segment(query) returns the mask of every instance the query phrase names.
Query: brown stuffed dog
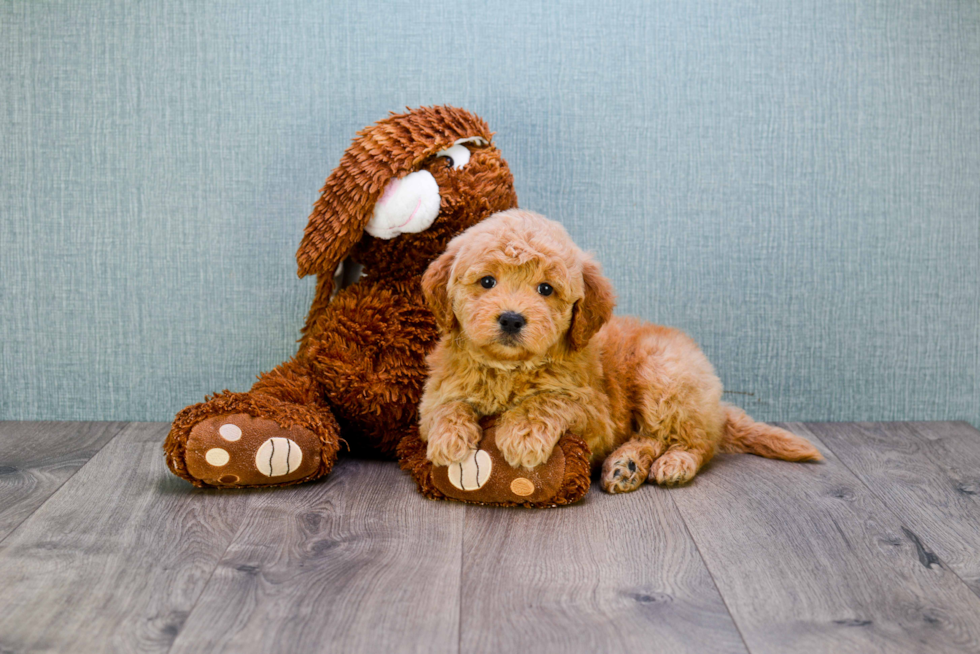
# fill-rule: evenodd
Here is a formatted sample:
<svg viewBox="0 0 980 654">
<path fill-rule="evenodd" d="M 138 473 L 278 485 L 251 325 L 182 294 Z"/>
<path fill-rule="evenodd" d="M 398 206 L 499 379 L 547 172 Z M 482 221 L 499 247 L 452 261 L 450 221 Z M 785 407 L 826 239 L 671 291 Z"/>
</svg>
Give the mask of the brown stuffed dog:
<svg viewBox="0 0 980 654">
<path fill-rule="evenodd" d="M 492 134 L 482 118 L 453 107 L 430 107 L 391 116 L 360 132 L 327 180 L 312 213 L 297 255 L 300 276 L 317 274 L 316 292 L 295 357 L 261 376 L 248 393 L 221 392 L 178 413 L 163 447 L 170 470 L 195 485 L 221 488 L 296 484 L 322 477 L 331 471 L 342 439 L 353 447 L 392 457 L 401 438 L 417 432 L 417 408 L 426 374 L 425 355 L 439 340 L 434 319 L 425 303 L 420 285 L 422 273 L 455 235 L 490 215 L 517 205 L 512 175 L 491 140 Z M 347 258 L 365 267 L 365 274 L 354 284 L 334 293 L 334 275 L 340 264 Z"/>
</svg>

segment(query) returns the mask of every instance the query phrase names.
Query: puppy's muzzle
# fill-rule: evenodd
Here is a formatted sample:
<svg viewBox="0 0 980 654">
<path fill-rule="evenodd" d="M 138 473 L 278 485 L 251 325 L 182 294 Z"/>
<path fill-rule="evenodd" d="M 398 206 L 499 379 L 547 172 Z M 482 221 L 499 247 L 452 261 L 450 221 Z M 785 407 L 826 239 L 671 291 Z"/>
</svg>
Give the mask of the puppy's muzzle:
<svg viewBox="0 0 980 654">
<path fill-rule="evenodd" d="M 525 316 L 515 312 L 505 312 L 498 317 L 498 322 L 503 333 L 509 336 L 517 336 L 527 323 Z"/>
</svg>

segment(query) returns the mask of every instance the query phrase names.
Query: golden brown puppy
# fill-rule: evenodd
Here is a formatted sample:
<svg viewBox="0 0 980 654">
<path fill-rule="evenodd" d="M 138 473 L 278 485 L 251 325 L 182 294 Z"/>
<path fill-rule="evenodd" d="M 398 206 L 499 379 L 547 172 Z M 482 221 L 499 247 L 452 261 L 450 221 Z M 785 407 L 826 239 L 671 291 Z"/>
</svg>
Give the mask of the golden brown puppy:
<svg viewBox="0 0 980 654">
<path fill-rule="evenodd" d="M 615 294 L 596 263 L 574 244 L 561 225 L 531 212 L 514 209 L 498 213 L 454 238 L 445 253 L 428 267 L 421 285 L 440 326 L 441 341 L 428 358 L 430 373 L 419 409 L 421 438 L 427 442 L 427 457 L 439 466 L 461 461 L 480 439 L 479 418 L 498 414 L 497 445 L 511 466 L 535 467 L 547 460 L 561 435 L 567 430 L 582 436 L 590 445 L 594 464 L 603 461 L 602 485 L 612 493 L 634 490 L 648 479 L 664 484 L 687 483 L 719 449 L 795 461 L 822 459 L 811 443 L 787 431 L 756 422 L 739 409 L 721 402 L 722 386 L 711 364 L 690 337 L 675 329 L 612 316 Z"/>
</svg>

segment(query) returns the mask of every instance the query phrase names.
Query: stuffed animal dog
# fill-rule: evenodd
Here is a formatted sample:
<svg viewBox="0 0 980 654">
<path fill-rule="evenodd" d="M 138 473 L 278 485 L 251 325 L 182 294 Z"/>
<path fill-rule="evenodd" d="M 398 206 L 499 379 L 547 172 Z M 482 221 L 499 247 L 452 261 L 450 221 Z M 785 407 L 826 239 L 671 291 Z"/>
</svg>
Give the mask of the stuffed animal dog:
<svg viewBox="0 0 980 654">
<path fill-rule="evenodd" d="M 534 213 L 515 209 L 498 213 L 454 238 L 445 252 L 427 270 L 421 283 L 443 337 L 428 359 L 430 371 L 420 407 L 420 436 L 426 443 L 426 456 L 437 466 L 462 461 L 480 440 L 479 419 L 497 414 L 496 445 L 509 465 L 532 468 L 546 461 L 562 434 L 569 431 L 582 437 L 590 446 L 593 464 L 603 461 L 602 486 L 612 494 L 634 490 L 648 479 L 665 485 L 688 482 L 719 449 L 794 461 L 821 460 L 821 455 L 809 442 L 789 432 L 751 420 L 744 412 L 721 401 L 722 385 L 710 363 L 691 338 L 677 330 L 626 318 L 612 318 L 614 293 L 598 264 L 577 247 L 559 224 Z"/>
<path fill-rule="evenodd" d="M 300 276 L 317 274 L 316 291 L 295 357 L 261 376 L 248 393 L 220 393 L 178 412 L 164 446 L 170 471 L 196 485 L 222 488 L 294 484 L 322 477 L 332 469 L 342 438 L 353 448 L 393 456 L 400 438 L 417 430 L 417 408 L 426 372 L 424 358 L 439 336 L 420 289 L 421 274 L 457 233 L 496 212 L 517 206 L 511 171 L 491 141 L 492 133 L 482 119 L 460 108 L 426 107 L 391 116 L 361 130 L 328 178 L 312 213 L 297 255 Z M 347 257 L 365 267 L 366 275 L 335 294 L 334 274 Z"/>
</svg>

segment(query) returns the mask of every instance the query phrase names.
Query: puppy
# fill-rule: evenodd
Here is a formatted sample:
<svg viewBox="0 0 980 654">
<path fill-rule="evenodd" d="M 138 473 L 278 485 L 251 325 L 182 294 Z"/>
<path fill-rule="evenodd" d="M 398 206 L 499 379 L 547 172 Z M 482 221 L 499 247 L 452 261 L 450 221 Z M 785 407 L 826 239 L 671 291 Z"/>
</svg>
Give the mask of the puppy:
<svg viewBox="0 0 980 654">
<path fill-rule="evenodd" d="M 479 418 L 498 414 L 496 443 L 509 465 L 532 468 L 546 461 L 562 434 L 569 430 L 588 441 L 595 466 L 602 461 L 602 486 L 609 493 L 632 491 L 648 479 L 665 485 L 687 483 L 718 450 L 743 452 L 792 461 L 821 460 L 821 454 L 807 441 L 784 430 L 756 422 L 739 409 L 721 402 L 722 386 L 711 364 L 690 337 L 675 329 L 624 318 L 613 318 L 614 292 L 597 263 L 575 245 L 561 225 L 531 212 L 515 209 L 498 213 L 456 237 L 423 276 L 422 287 L 441 332 L 441 340 L 427 359 L 430 371 L 419 409 L 421 438 L 427 442 L 427 457 L 438 466 L 461 461 L 480 439 Z"/>
</svg>

